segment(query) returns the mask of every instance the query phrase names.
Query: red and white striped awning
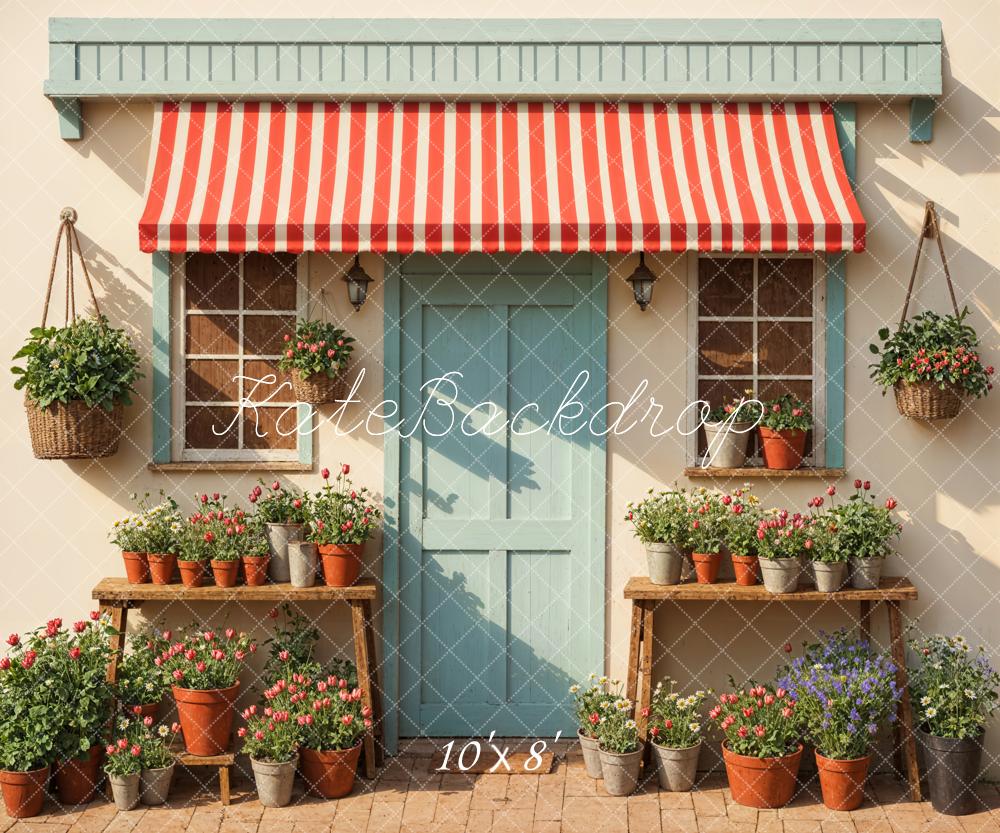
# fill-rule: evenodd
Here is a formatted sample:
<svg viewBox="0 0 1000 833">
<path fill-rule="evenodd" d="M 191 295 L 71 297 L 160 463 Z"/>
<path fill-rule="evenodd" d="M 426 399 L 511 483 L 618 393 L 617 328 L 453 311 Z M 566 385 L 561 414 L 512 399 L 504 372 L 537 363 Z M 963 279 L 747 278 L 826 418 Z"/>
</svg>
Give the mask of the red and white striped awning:
<svg viewBox="0 0 1000 833">
<path fill-rule="evenodd" d="M 862 251 L 866 227 L 841 159 L 832 109 L 828 104 L 486 103 L 208 103 L 158 104 L 140 242 L 143 251 L 519 252 L 524 251 Z"/>
</svg>

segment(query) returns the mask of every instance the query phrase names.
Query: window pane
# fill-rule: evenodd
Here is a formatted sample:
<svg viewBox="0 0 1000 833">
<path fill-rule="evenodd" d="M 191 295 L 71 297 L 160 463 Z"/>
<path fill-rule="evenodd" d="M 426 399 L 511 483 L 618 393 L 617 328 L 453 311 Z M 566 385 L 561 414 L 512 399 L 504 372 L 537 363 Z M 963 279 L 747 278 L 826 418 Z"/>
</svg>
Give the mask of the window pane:
<svg viewBox="0 0 1000 833">
<path fill-rule="evenodd" d="M 244 259 L 244 307 L 249 310 L 294 310 L 297 306 L 297 287 L 296 256 L 288 254 L 276 254 L 248 253 Z"/>
<path fill-rule="evenodd" d="M 762 316 L 779 316 L 812 317 L 813 310 L 814 261 L 810 258 L 761 258 L 758 264 L 758 314 Z"/>
<path fill-rule="evenodd" d="M 252 399 L 256 402 L 290 403 L 295 401 L 289 374 L 278 370 L 276 362 L 265 360 L 247 360 L 244 365 L 244 395 L 249 397 L 254 385 L 253 379 L 263 379 L 271 374 L 277 377 L 275 382 L 269 385 L 259 384 L 253 394 Z"/>
<path fill-rule="evenodd" d="M 222 254 L 195 253 L 187 256 L 185 263 L 185 300 L 187 309 L 201 310 L 220 309 L 237 309 L 239 305 L 239 281 L 238 256 L 234 254 Z"/>
<path fill-rule="evenodd" d="M 811 375 L 813 371 L 812 332 L 812 324 L 808 322 L 762 321 L 758 325 L 758 351 L 759 373 L 763 375 Z"/>
<path fill-rule="evenodd" d="M 230 355 L 238 353 L 238 317 L 223 315 L 186 315 L 187 326 L 185 352 L 197 354 L 223 354 Z"/>
<path fill-rule="evenodd" d="M 284 449 L 289 450 L 297 448 L 297 408 L 293 405 L 281 407 L 261 407 L 245 409 L 243 414 L 244 430 L 244 447 L 251 449 Z"/>
<path fill-rule="evenodd" d="M 186 364 L 186 400 L 202 402 L 215 401 L 237 401 L 239 397 L 239 385 L 235 377 L 239 374 L 239 362 L 235 360 L 222 360 L 208 359 L 206 360 L 188 360 Z"/>
<path fill-rule="evenodd" d="M 207 407 L 189 406 L 186 410 L 185 437 L 185 447 L 199 449 L 236 449 L 238 445 L 237 408 L 220 406 Z"/>
<path fill-rule="evenodd" d="M 699 344 L 698 369 L 699 374 L 715 375 L 720 374 L 745 376 L 753 372 L 753 351 L 752 347 L 753 327 L 751 322 L 725 322 L 701 321 L 698 326 Z"/>
<path fill-rule="evenodd" d="M 283 335 L 294 333 L 295 316 L 251 315 L 246 315 L 244 319 L 244 333 L 243 346 L 246 354 L 274 355 L 279 354 L 283 347 Z"/>
<path fill-rule="evenodd" d="M 749 316 L 753 314 L 753 272 L 754 264 L 752 258 L 698 258 L 699 316 Z"/>
</svg>

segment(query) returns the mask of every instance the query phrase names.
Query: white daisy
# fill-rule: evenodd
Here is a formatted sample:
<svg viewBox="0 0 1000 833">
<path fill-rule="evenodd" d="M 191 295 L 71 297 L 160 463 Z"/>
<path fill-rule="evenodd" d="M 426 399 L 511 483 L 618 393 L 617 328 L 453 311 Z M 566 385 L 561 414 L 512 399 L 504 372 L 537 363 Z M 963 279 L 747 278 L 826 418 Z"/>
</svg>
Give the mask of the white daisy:
<svg viewBox="0 0 1000 833">
<path fill-rule="evenodd" d="M 928 719 L 931 719 L 935 717 L 937 713 L 937 708 L 931 707 L 927 709 L 925 714 Z"/>
</svg>

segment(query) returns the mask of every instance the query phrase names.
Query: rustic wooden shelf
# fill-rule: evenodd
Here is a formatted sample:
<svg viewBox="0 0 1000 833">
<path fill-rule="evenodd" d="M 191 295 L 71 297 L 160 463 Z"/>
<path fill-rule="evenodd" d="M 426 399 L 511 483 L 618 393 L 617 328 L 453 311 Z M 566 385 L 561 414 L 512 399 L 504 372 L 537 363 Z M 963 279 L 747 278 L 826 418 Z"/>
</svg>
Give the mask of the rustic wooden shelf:
<svg viewBox="0 0 1000 833">
<path fill-rule="evenodd" d="M 717 468 L 697 466 L 690 466 L 683 470 L 684 476 L 690 478 L 701 478 L 722 479 L 745 478 L 779 479 L 798 478 L 838 479 L 844 476 L 845 468 L 807 467 L 789 470 L 768 469 L 762 466 L 752 466 L 733 468 Z"/>
<path fill-rule="evenodd" d="M 373 578 L 360 578 L 353 586 L 342 588 L 319 585 L 304 588 L 295 587 L 288 583 L 269 583 L 259 586 L 238 585 L 231 588 L 210 585 L 194 588 L 178 584 L 158 585 L 150 583 L 140 584 L 131 584 L 123 577 L 103 578 L 93 589 L 91 598 L 101 601 L 126 601 L 135 606 L 144 601 L 168 602 L 177 601 L 287 601 L 292 603 L 302 601 L 374 601 L 377 596 L 377 584 Z"/>
<path fill-rule="evenodd" d="M 230 767 L 234 765 L 236 756 L 232 749 L 232 743 L 230 743 L 230 750 L 221 754 L 210 756 L 198 756 L 187 752 L 182 741 L 178 738 L 171 744 L 170 749 L 173 754 L 178 765 L 188 768 L 197 767 L 218 768 L 220 803 L 226 807 L 231 803 Z"/>
<path fill-rule="evenodd" d="M 796 592 L 784 594 L 772 594 L 761 584 L 750 586 L 739 585 L 733 581 L 704 584 L 689 582 L 672 585 L 654 585 L 646 576 L 629 578 L 624 591 L 625 598 L 635 600 L 669 601 L 673 600 L 692 601 L 804 602 L 831 602 L 842 601 L 855 602 L 864 601 L 871 602 L 917 600 L 918 595 L 916 587 L 906 577 L 882 577 L 879 589 L 863 590 L 848 588 L 832 593 L 821 592 L 810 586 L 804 585 Z"/>
</svg>

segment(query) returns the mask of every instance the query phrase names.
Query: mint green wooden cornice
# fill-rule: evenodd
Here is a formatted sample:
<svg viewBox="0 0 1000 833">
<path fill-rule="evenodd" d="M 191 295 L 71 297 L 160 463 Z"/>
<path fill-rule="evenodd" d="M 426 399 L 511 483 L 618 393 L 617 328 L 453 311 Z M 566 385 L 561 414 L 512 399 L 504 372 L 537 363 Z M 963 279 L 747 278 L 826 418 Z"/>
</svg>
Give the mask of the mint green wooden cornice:
<svg viewBox="0 0 1000 833">
<path fill-rule="evenodd" d="M 547 19 L 543 20 L 435 19 L 328 20 L 116 19 L 52 18 L 49 26 L 50 70 L 43 90 L 56 106 L 64 139 L 82 136 L 81 99 L 116 99 L 388 99 L 756 99 L 912 99 L 917 140 L 928 140 L 933 109 L 926 101 L 942 93 L 942 31 L 940 21 L 927 19 L 695 20 Z"/>
</svg>

